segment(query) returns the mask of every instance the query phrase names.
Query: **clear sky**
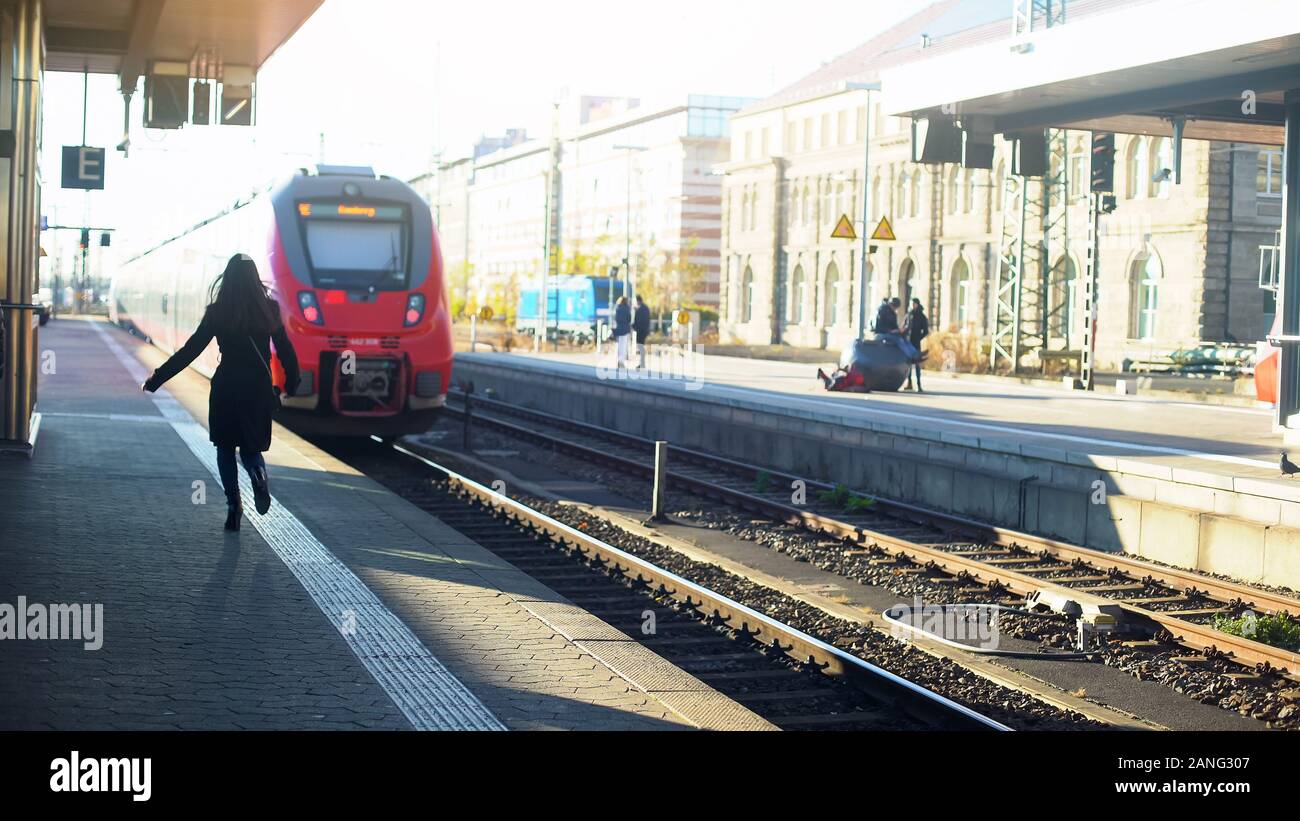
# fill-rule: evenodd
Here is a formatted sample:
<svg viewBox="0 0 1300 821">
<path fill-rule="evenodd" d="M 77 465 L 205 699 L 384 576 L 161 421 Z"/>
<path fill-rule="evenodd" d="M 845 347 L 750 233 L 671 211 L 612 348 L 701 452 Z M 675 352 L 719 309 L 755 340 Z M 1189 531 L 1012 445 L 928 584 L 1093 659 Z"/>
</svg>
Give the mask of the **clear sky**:
<svg viewBox="0 0 1300 821">
<path fill-rule="evenodd" d="M 425 171 L 439 148 L 448 157 L 464 155 L 479 136 L 521 126 L 541 135 L 549 130 L 551 102 L 561 95 L 589 94 L 664 99 L 695 93 L 761 97 L 794 81 L 927 4 L 925 0 L 602 0 L 498 0 L 486 3 L 454 3 L 431 0 L 328 0 L 258 75 L 257 127 L 193 127 L 167 132 L 141 128 L 141 94 L 132 103 L 130 158 L 112 150 L 123 134 L 122 102 L 113 76 L 91 76 L 87 143 L 109 148 L 106 191 L 89 194 L 59 190 L 59 146 L 81 143 L 82 76 L 51 73 L 46 78 L 43 168 L 45 187 L 43 212 L 63 224 L 80 224 L 87 199 L 91 223 L 122 229 L 112 249 L 135 248 L 207 216 L 291 168 L 324 158 L 327 162 L 373 165 L 379 172 L 406 177 Z"/>
</svg>

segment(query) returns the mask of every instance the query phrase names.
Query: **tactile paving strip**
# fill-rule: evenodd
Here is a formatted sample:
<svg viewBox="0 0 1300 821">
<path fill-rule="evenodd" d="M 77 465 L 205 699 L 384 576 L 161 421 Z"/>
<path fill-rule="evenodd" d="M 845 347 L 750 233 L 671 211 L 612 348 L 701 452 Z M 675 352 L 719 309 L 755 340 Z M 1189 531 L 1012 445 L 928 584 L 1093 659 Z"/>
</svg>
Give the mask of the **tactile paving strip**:
<svg viewBox="0 0 1300 821">
<path fill-rule="evenodd" d="M 422 643 L 386 606 L 293 515 L 277 504 L 268 515 L 247 518 L 291 571 L 365 667 L 417 730 L 505 730 L 504 725 L 424 647 Z M 152 397 L 161 414 L 219 482 L 215 451 L 205 429 L 174 399 L 161 392 Z M 97 323 L 93 323 L 96 332 L 137 382 L 143 382 L 149 374 Z M 241 469 L 241 488 L 246 498 L 252 498 L 252 488 Z"/>
</svg>

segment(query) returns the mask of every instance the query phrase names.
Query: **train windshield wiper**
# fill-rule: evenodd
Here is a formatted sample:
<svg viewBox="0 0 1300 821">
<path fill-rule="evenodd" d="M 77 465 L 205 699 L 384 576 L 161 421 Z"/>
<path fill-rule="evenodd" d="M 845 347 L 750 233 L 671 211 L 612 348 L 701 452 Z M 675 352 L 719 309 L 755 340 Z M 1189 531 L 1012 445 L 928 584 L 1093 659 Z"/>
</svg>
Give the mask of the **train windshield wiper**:
<svg viewBox="0 0 1300 821">
<path fill-rule="evenodd" d="M 384 264 L 383 269 L 378 272 L 378 276 L 369 282 L 365 286 L 368 290 L 373 291 L 388 278 L 400 273 L 399 265 L 400 259 L 396 245 L 396 241 L 394 239 L 391 244 L 391 255 Z"/>
</svg>

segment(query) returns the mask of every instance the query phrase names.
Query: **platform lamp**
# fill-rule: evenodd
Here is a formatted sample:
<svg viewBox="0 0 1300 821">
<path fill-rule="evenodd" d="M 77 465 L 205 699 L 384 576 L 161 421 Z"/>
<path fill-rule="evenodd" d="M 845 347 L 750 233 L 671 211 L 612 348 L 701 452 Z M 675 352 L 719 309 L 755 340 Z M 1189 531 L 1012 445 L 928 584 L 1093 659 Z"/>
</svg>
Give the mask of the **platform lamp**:
<svg viewBox="0 0 1300 821">
<path fill-rule="evenodd" d="M 872 125 L 872 92 L 879 91 L 881 87 L 880 81 L 868 82 L 846 81 L 843 85 L 843 91 L 867 91 L 866 114 L 863 139 L 864 143 L 863 205 L 862 212 L 861 257 L 859 267 L 859 281 L 858 294 L 859 304 L 858 319 L 859 339 L 865 339 L 866 335 L 867 309 L 868 267 L 870 228 L 869 224 L 871 179 L 870 156 Z"/>
</svg>

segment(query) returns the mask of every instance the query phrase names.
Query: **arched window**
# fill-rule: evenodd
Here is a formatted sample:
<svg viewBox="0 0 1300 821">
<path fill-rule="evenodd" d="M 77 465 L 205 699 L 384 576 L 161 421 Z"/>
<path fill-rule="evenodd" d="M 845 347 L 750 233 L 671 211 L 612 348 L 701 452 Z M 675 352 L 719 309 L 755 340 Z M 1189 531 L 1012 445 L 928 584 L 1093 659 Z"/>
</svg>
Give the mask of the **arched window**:
<svg viewBox="0 0 1300 821">
<path fill-rule="evenodd" d="M 870 208 L 871 220 L 874 222 L 879 220 L 883 210 L 881 180 L 878 174 L 873 180 L 871 186 L 871 197 Z"/>
<path fill-rule="evenodd" d="M 964 178 L 962 208 L 963 213 L 971 213 L 975 210 L 974 197 L 976 187 L 975 182 L 975 171 L 972 169 L 967 169 L 964 173 Z"/>
<path fill-rule="evenodd" d="M 804 320 L 804 304 L 806 285 L 806 275 L 801 264 L 794 269 L 790 298 L 789 296 L 788 317 L 789 321 L 794 324 L 802 324 Z"/>
<path fill-rule="evenodd" d="M 1148 195 L 1148 187 L 1151 176 L 1150 170 L 1148 142 L 1145 137 L 1138 136 L 1131 139 L 1128 147 L 1126 165 L 1127 169 L 1126 178 L 1127 197 L 1131 199 L 1144 198 Z"/>
<path fill-rule="evenodd" d="M 1073 348 L 1073 341 L 1077 334 L 1075 327 L 1077 316 L 1077 267 L 1071 257 L 1064 256 L 1057 260 L 1050 273 L 1051 282 L 1050 293 L 1050 335 L 1066 340 L 1067 348 Z"/>
<path fill-rule="evenodd" d="M 801 207 L 801 217 L 800 221 L 801 225 L 807 226 L 810 222 L 811 218 L 811 193 L 809 184 L 806 180 L 804 183 Z"/>
<path fill-rule="evenodd" d="M 750 204 L 750 231 L 758 229 L 758 201 L 759 195 L 757 186 L 751 187 Z"/>
<path fill-rule="evenodd" d="M 788 219 L 791 226 L 797 225 L 799 221 L 800 191 L 799 186 L 797 182 L 791 182 L 789 185 Z"/>
<path fill-rule="evenodd" d="M 910 300 L 914 294 L 915 280 L 915 263 L 910 259 L 905 259 L 900 266 L 898 276 L 896 292 L 905 310 L 910 304 Z"/>
<path fill-rule="evenodd" d="M 961 197 L 961 172 L 959 166 L 953 165 L 949 167 L 947 174 L 947 197 L 946 210 L 948 214 L 956 214 L 959 208 Z"/>
<path fill-rule="evenodd" d="M 1135 337 L 1142 340 L 1152 340 L 1156 338 L 1157 329 L 1159 285 L 1163 275 L 1163 267 L 1156 253 L 1149 252 L 1135 260 L 1133 267 L 1133 275 L 1135 287 Z"/>
<path fill-rule="evenodd" d="M 953 295 L 953 313 L 952 320 L 959 330 L 965 330 L 971 318 L 970 304 L 971 294 L 971 274 L 969 265 L 963 257 L 959 257 L 953 267 L 951 277 L 951 291 Z"/>
<path fill-rule="evenodd" d="M 897 179 L 896 212 L 899 217 L 906 216 L 909 211 L 909 201 L 911 189 L 911 173 L 909 169 L 903 168 L 900 172 Z"/>
<path fill-rule="evenodd" d="M 912 218 L 919 215 L 923 177 L 924 173 L 921 169 L 915 169 L 912 174 L 911 181 L 911 191 L 909 199 L 909 209 L 908 213 Z"/>
<path fill-rule="evenodd" d="M 748 222 L 750 209 L 749 205 L 750 199 L 749 189 L 747 187 L 743 189 L 741 201 L 740 228 L 741 232 L 749 230 Z"/>
<path fill-rule="evenodd" d="M 825 278 L 825 309 L 824 314 L 826 327 L 832 327 L 840 323 L 839 307 L 840 276 L 838 267 L 835 262 L 831 262 L 826 271 Z"/>
<path fill-rule="evenodd" d="M 1168 138 L 1163 137 L 1155 140 L 1152 150 L 1152 175 L 1163 177 L 1159 182 L 1153 182 L 1154 196 L 1161 199 L 1167 199 L 1170 195 L 1173 183 L 1173 175 L 1172 171 L 1174 163 L 1172 141 Z"/>
<path fill-rule="evenodd" d="M 754 300 L 754 275 L 751 267 L 747 265 L 744 270 L 742 277 L 741 288 L 742 314 L 743 322 L 747 323 L 753 320 Z"/>
</svg>

